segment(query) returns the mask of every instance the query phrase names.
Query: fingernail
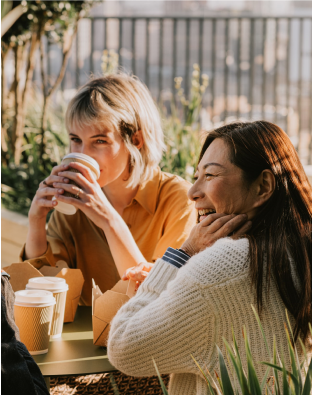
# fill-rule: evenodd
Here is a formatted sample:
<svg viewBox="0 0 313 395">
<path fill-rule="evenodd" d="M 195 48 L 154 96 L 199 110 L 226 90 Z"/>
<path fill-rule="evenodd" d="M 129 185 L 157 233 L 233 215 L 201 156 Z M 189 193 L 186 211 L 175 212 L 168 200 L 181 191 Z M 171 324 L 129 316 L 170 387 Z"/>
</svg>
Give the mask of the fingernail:
<svg viewBox="0 0 313 395">
<path fill-rule="evenodd" d="M 56 183 L 53 183 L 54 188 L 56 185 Z"/>
<path fill-rule="evenodd" d="M 251 227 L 252 225 L 252 221 L 248 221 L 246 224 L 246 226 Z"/>
<path fill-rule="evenodd" d="M 65 182 L 69 182 L 69 179 L 65 178 L 62 180 Z"/>
<path fill-rule="evenodd" d="M 245 219 L 249 217 L 245 214 L 241 214 L 244 219 L 245 217 Z"/>
<path fill-rule="evenodd" d="M 54 206 L 57 205 L 57 201 L 54 200 L 52 203 Z"/>
<path fill-rule="evenodd" d="M 58 189 L 58 192 L 61 193 L 63 192 L 63 189 Z"/>
<path fill-rule="evenodd" d="M 61 166 L 64 168 L 65 168 L 68 166 L 66 165 Z"/>
</svg>

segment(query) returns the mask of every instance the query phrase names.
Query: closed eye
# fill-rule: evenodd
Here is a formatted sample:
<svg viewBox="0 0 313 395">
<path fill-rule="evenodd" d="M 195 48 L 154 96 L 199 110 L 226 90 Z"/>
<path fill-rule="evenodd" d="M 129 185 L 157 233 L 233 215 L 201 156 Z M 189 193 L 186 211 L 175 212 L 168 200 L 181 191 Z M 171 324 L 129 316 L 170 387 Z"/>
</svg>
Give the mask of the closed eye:
<svg viewBox="0 0 313 395">
<path fill-rule="evenodd" d="M 70 140 L 76 143 L 80 143 L 82 141 L 78 138 L 74 137 L 73 136 Z"/>
</svg>

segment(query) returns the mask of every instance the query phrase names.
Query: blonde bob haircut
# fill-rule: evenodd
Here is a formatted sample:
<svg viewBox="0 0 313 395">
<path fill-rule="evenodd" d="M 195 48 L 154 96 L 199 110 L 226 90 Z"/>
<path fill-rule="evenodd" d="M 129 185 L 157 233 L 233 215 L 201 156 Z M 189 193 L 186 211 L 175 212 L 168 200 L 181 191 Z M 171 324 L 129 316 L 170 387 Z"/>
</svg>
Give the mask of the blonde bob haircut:
<svg viewBox="0 0 313 395">
<path fill-rule="evenodd" d="M 76 128 L 94 127 L 99 130 L 104 126 L 114 127 L 121 136 L 130 154 L 130 175 L 127 186 L 134 187 L 150 178 L 152 171 L 161 161 L 163 150 L 165 150 L 164 138 L 159 113 L 147 88 L 137 77 L 119 73 L 99 78 L 95 78 L 84 85 L 70 102 L 67 109 L 65 123 L 69 132 Z M 143 146 L 139 149 L 134 145 L 132 139 L 135 133 L 141 129 L 143 140 Z"/>
</svg>

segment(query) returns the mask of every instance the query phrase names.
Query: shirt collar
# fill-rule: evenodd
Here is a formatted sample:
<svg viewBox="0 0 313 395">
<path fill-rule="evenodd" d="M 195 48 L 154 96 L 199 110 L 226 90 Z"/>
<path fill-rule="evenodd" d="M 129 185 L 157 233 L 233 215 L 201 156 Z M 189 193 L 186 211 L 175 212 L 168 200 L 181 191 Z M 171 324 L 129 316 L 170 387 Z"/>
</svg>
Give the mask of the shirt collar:
<svg viewBox="0 0 313 395">
<path fill-rule="evenodd" d="M 159 167 L 153 169 L 151 177 L 142 184 L 140 186 L 134 198 L 150 215 L 155 214 L 158 197 L 158 192 L 160 183 L 161 175 L 161 171 Z"/>
</svg>

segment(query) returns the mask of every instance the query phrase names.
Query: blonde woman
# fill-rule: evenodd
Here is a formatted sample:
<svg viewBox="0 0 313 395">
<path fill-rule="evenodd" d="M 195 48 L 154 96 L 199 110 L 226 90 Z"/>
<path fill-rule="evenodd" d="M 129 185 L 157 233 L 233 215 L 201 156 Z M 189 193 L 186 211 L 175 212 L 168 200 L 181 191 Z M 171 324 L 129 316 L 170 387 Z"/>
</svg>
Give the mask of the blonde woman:
<svg viewBox="0 0 313 395">
<path fill-rule="evenodd" d="M 70 151 L 87 154 L 96 160 L 100 166 L 101 174 L 98 181 L 94 181 L 89 169 L 80 163 L 73 163 L 70 165 L 81 173 L 68 172 L 68 166 L 57 165 L 48 177 L 40 184 L 29 211 L 29 230 L 25 246 L 21 254 L 21 260 L 30 262 L 37 268 L 47 265 L 54 266 L 59 259 L 65 261 L 69 267 L 81 269 L 85 280 L 81 302 L 86 305 L 91 305 L 91 281 L 93 277 L 103 292 L 113 287 L 126 270 L 143 262 L 153 262 L 163 255 L 168 245 L 178 247 L 184 242 L 196 221 L 196 215 L 192 202 L 188 201 L 187 192 L 190 186 L 188 182 L 177 176 L 162 172 L 158 166 L 165 148 L 159 114 L 147 88 L 137 78 L 122 74 L 118 74 L 92 80 L 82 87 L 69 104 L 66 115 L 66 124 L 70 140 Z M 53 211 L 46 230 L 45 226 L 47 213 L 57 205 L 57 201 L 73 204 L 78 210 L 75 215 L 64 215 L 57 211 Z M 79 192 L 79 199 L 63 196 L 65 190 L 75 195 Z M 79 187 L 69 184 L 69 180 L 75 181 Z M 148 272 L 152 265 L 145 263 L 145 268 Z M 50 200 L 54 195 L 58 201 Z"/>
</svg>

